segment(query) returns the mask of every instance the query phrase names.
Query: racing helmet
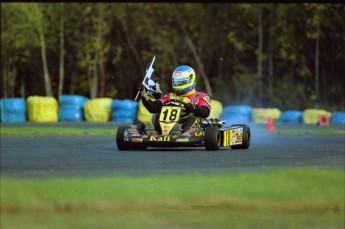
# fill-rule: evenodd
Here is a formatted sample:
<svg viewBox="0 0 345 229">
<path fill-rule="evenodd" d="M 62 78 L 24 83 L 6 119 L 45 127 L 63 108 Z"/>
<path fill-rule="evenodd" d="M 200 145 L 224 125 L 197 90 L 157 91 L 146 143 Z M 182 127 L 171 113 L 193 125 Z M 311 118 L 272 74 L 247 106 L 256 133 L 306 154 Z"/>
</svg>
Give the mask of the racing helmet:
<svg viewBox="0 0 345 229">
<path fill-rule="evenodd" d="M 174 91 L 178 93 L 186 93 L 194 89 L 195 89 L 196 83 L 196 75 L 194 69 L 188 66 L 184 65 L 178 67 L 173 71 L 172 78 L 172 86 Z"/>
</svg>

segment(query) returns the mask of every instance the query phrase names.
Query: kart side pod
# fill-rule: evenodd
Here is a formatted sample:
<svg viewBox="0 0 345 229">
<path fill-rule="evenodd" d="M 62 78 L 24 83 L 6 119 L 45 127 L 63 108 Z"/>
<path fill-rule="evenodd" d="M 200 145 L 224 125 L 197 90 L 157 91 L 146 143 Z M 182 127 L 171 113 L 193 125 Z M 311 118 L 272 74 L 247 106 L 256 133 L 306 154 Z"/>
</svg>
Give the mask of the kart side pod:
<svg viewBox="0 0 345 229">
<path fill-rule="evenodd" d="M 211 151 L 217 150 L 221 147 L 229 147 L 229 146 L 233 149 L 248 149 L 250 145 L 251 139 L 251 135 L 249 127 L 247 125 L 237 124 L 232 126 L 229 128 L 219 129 L 219 127 L 211 125 L 205 128 L 204 142 L 206 150 L 213 150 Z"/>
</svg>

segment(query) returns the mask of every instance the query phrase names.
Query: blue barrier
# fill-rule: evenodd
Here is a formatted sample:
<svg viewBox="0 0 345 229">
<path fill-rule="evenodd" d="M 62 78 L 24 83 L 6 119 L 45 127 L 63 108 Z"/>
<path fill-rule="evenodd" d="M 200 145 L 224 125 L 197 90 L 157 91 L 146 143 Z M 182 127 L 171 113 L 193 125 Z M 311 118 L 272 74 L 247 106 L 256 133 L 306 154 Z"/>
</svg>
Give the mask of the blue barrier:
<svg viewBox="0 0 345 229">
<path fill-rule="evenodd" d="M 296 123 L 294 124 L 301 123 L 302 121 L 303 113 L 302 111 L 292 110 L 288 110 L 290 111 L 286 111 L 282 112 L 282 113 L 279 119 L 280 122 L 289 123 Z"/>
<path fill-rule="evenodd" d="M 137 115 L 138 103 L 137 101 L 130 100 L 128 99 L 122 100 L 114 99 L 111 106 L 112 110 L 112 121 L 121 122 L 131 122 L 135 119 Z"/>
<path fill-rule="evenodd" d="M 1 116 L 2 112 L 2 100 L 4 99 L 0 98 L 0 123 L 2 120 L 2 116 L 1 118 L 2 114 Z"/>
<path fill-rule="evenodd" d="M 60 95 L 59 105 L 59 109 L 58 113 L 59 121 L 83 121 L 84 119 L 84 110 L 83 112 L 84 105 L 89 99 L 86 97 L 78 95 L 62 95 L 61 97 Z"/>
<path fill-rule="evenodd" d="M 222 117 L 221 119 L 227 123 L 225 124 L 243 124 L 250 123 L 251 121 L 251 119 L 252 107 L 247 105 L 230 105 L 224 107 Z"/>
<path fill-rule="evenodd" d="M 60 95 L 59 103 L 60 105 L 65 104 L 72 105 L 72 104 L 76 106 L 77 107 L 83 107 L 85 102 L 87 102 L 89 99 L 86 97 L 79 95 L 62 95 L 61 97 Z"/>
<path fill-rule="evenodd" d="M 117 109 L 124 109 L 122 110 L 129 109 L 137 109 L 138 105 L 138 102 L 136 101 L 127 99 L 123 100 L 115 99 L 114 101 L 113 99 L 112 106 L 111 104 L 112 109 L 116 110 Z"/>
<path fill-rule="evenodd" d="M 333 124 L 345 124 L 345 112 L 333 112 L 331 118 L 330 122 Z"/>
<path fill-rule="evenodd" d="M 26 103 L 24 98 L 2 98 L 0 104 L 1 102 L 1 122 L 25 122 L 26 120 Z"/>
</svg>

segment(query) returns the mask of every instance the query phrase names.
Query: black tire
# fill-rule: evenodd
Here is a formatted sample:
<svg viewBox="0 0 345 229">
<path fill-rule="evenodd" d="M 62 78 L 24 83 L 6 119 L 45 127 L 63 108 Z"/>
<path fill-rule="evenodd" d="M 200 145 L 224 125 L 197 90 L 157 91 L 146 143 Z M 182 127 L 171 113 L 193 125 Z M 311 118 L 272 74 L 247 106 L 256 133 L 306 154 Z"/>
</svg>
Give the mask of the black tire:
<svg viewBox="0 0 345 229">
<path fill-rule="evenodd" d="M 136 144 L 138 145 L 133 144 L 129 147 L 133 150 L 142 150 L 147 149 L 147 146 L 142 144 Z"/>
<path fill-rule="evenodd" d="M 251 134 L 250 129 L 247 125 L 241 124 L 235 124 L 230 127 L 237 126 L 243 127 L 242 142 L 242 144 L 240 145 L 234 145 L 230 147 L 233 149 L 248 149 L 250 145 L 251 141 Z"/>
<path fill-rule="evenodd" d="M 118 149 L 121 150 L 129 150 L 131 149 L 130 144 L 130 143 L 124 141 L 125 134 L 125 130 L 126 131 L 128 127 L 126 126 L 120 126 L 117 131 L 116 137 L 116 141 Z"/>
<path fill-rule="evenodd" d="M 215 151 L 219 149 L 221 142 L 221 137 L 219 129 L 217 126 L 210 126 L 205 129 L 204 141 L 206 150 L 213 151 Z"/>
</svg>

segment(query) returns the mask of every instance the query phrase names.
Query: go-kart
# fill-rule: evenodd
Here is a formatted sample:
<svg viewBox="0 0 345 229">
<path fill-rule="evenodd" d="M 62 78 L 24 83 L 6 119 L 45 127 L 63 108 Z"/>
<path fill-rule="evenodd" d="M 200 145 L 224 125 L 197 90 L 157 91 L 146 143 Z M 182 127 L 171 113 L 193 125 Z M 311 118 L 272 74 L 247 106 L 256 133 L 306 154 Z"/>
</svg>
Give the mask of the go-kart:
<svg viewBox="0 0 345 229">
<path fill-rule="evenodd" d="M 158 117 L 158 121 L 161 129 L 161 134 L 156 134 L 153 128 L 145 128 L 145 125 L 141 122 L 135 122 L 131 125 L 127 126 L 120 126 L 117 131 L 116 138 L 117 146 L 119 150 L 136 150 L 145 149 L 148 147 L 193 147 L 204 146 L 208 150 L 217 150 L 221 147 L 228 147 L 232 149 L 248 149 L 251 141 L 251 134 L 250 129 L 247 125 L 241 124 L 236 124 L 229 127 L 222 127 L 225 121 L 211 118 L 202 119 L 198 124 L 193 126 L 183 134 L 181 134 L 181 126 L 179 123 L 182 111 L 186 111 L 186 103 L 180 100 L 172 99 L 164 104 Z"/>
</svg>

